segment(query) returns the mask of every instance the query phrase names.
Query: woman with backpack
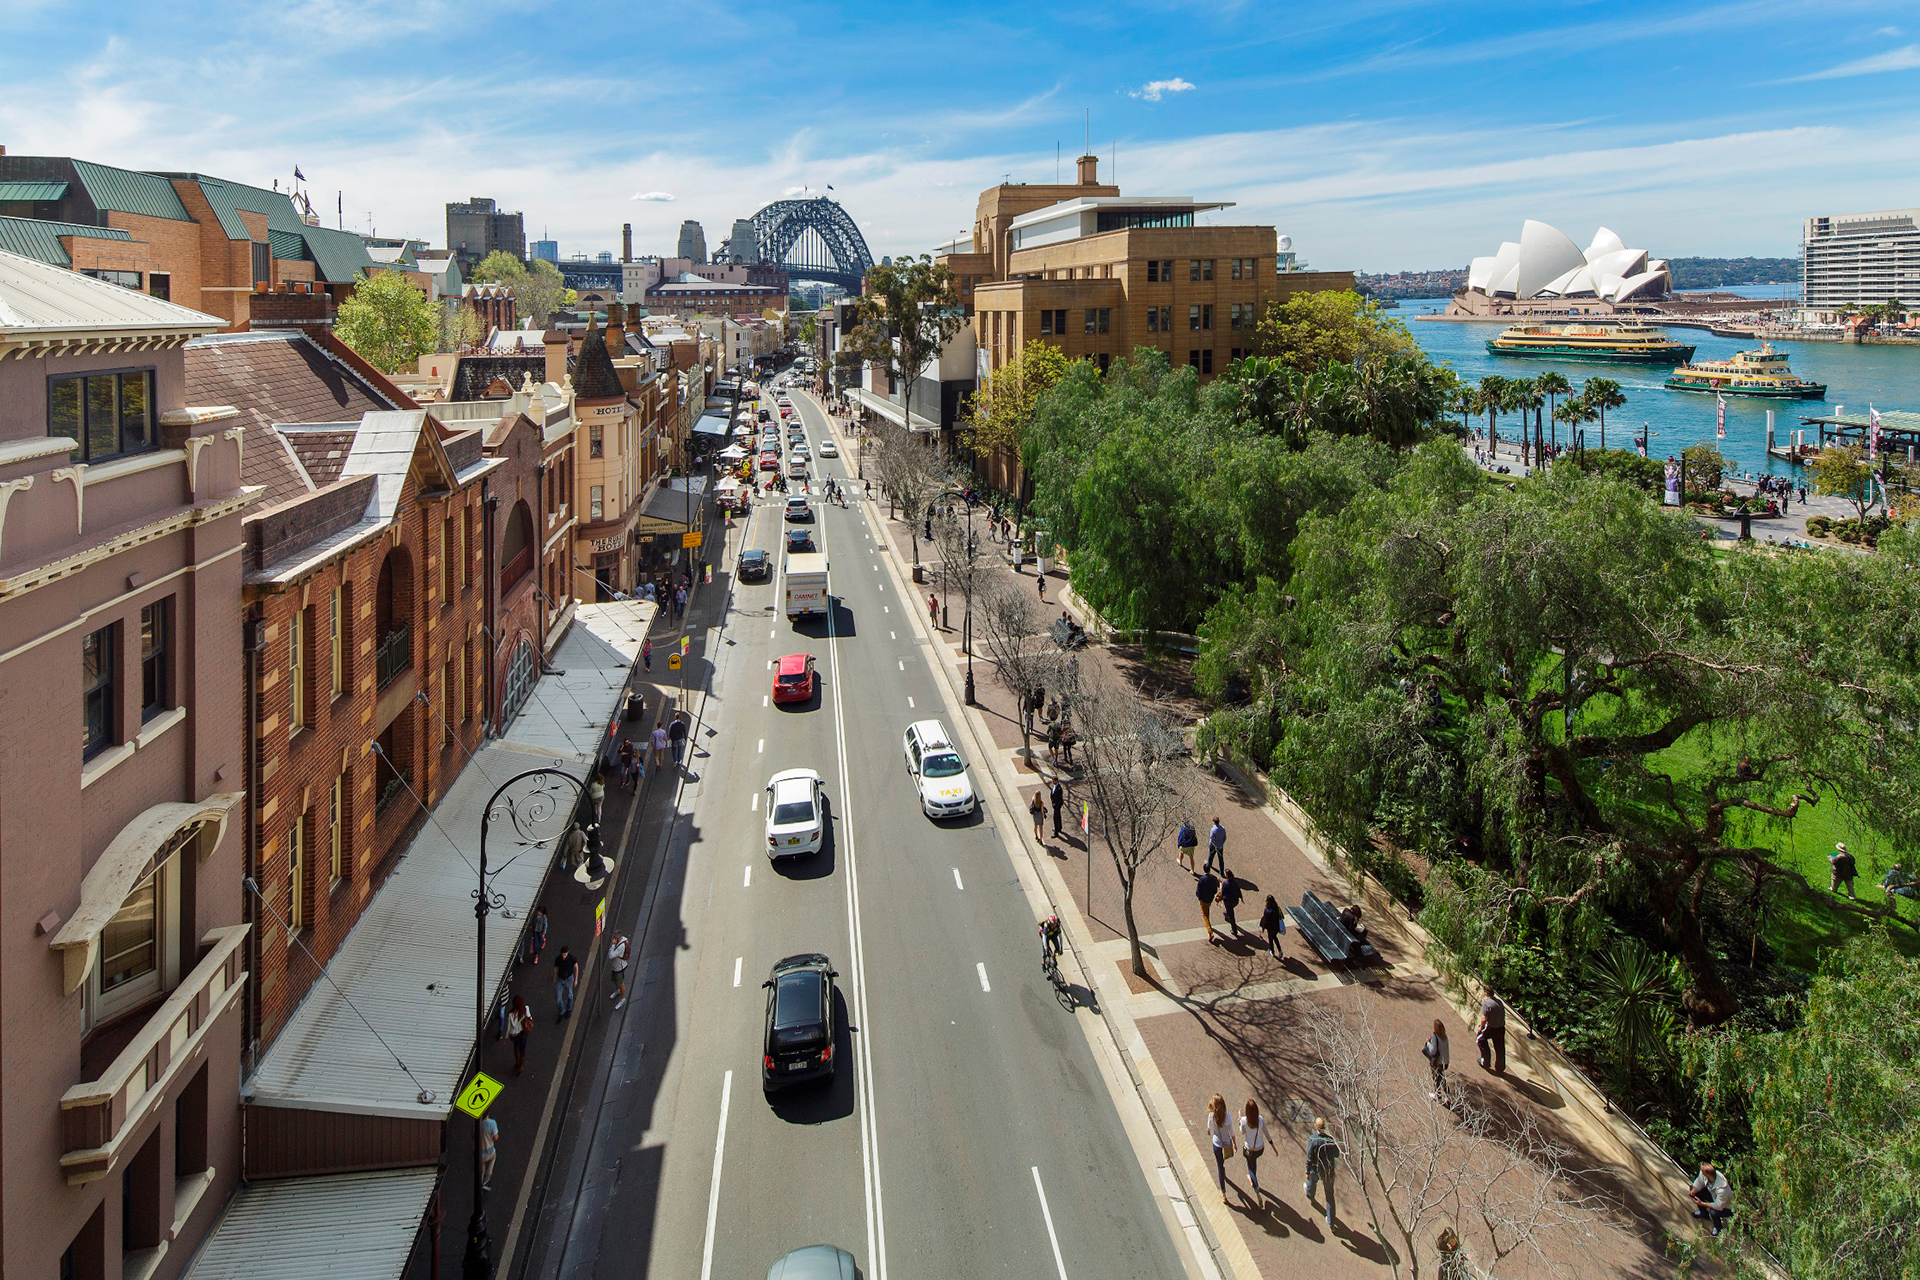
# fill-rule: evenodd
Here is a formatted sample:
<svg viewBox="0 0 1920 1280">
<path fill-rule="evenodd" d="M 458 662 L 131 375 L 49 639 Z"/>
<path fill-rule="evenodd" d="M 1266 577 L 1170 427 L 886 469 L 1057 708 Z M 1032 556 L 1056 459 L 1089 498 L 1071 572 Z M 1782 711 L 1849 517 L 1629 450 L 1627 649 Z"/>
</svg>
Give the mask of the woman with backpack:
<svg viewBox="0 0 1920 1280">
<path fill-rule="evenodd" d="M 1445 1075 L 1450 1063 L 1450 1048 L 1444 1023 L 1439 1019 L 1434 1020 L 1432 1034 L 1424 1045 L 1422 1051 L 1429 1064 L 1432 1082 L 1431 1099 L 1442 1100 L 1446 1092 Z"/>
</svg>

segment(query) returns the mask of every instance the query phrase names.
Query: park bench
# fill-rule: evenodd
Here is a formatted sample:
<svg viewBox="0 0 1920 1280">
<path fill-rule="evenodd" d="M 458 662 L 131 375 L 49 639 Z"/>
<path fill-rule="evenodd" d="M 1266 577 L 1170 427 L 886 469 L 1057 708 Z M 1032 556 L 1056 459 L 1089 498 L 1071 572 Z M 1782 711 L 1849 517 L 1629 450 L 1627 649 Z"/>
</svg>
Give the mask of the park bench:
<svg viewBox="0 0 1920 1280">
<path fill-rule="evenodd" d="M 1378 954 L 1372 946 L 1353 934 L 1340 920 L 1337 910 L 1309 890 L 1303 894 L 1300 906 L 1287 909 L 1298 929 L 1322 958 L 1329 961 L 1374 960 Z"/>
</svg>

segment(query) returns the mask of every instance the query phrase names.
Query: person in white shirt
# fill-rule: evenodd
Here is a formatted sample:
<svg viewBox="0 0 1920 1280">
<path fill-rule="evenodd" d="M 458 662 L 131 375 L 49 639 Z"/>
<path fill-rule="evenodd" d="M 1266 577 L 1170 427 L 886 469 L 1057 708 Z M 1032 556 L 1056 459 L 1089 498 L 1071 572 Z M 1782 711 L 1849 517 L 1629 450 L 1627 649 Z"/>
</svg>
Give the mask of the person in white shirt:
<svg viewBox="0 0 1920 1280">
<path fill-rule="evenodd" d="M 1437 1018 L 1433 1024 L 1433 1033 L 1421 1049 L 1429 1064 L 1432 1083 L 1430 1097 L 1436 1100 L 1444 1100 L 1447 1092 L 1446 1073 L 1450 1064 L 1450 1047 L 1444 1023 Z"/>
<path fill-rule="evenodd" d="M 625 934 L 616 932 L 610 942 L 608 952 L 610 977 L 615 989 L 612 994 L 615 1009 L 623 1008 L 627 1000 L 626 973 L 628 964 L 629 942 Z"/>
<path fill-rule="evenodd" d="M 1215 1094 L 1209 1101 L 1206 1113 L 1206 1126 L 1216 1167 L 1217 1178 L 1223 1204 L 1227 1202 L 1225 1164 L 1227 1157 L 1232 1154 L 1235 1141 L 1234 1129 L 1223 1095 Z"/>
<path fill-rule="evenodd" d="M 1257 1167 L 1259 1159 L 1264 1153 L 1267 1141 L 1267 1127 L 1256 1100 L 1249 1098 L 1245 1103 L 1238 1125 L 1240 1141 L 1247 1167 L 1250 1182 L 1256 1203 L 1263 1195 L 1258 1179 Z"/>
</svg>

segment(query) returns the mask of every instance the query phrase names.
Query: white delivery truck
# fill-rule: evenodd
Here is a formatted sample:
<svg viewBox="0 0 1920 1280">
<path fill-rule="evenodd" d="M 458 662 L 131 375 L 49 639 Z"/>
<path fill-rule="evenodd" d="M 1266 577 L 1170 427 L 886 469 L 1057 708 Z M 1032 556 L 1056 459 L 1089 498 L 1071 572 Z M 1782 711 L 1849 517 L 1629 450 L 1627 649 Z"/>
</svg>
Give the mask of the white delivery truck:
<svg viewBox="0 0 1920 1280">
<path fill-rule="evenodd" d="M 830 608 L 827 557 L 823 552 L 791 553 L 786 558 L 784 574 L 786 615 L 792 620 L 814 615 L 825 616 Z"/>
</svg>

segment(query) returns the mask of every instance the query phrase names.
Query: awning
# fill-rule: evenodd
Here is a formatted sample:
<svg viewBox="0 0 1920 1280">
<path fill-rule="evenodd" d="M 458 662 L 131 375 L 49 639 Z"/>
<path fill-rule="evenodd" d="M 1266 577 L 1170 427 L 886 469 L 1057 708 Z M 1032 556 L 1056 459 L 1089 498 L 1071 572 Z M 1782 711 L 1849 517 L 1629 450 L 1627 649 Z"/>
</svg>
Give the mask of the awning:
<svg viewBox="0 0 1920 1280">
<path fill-rule="evenodd" d="M 445 1119 L 474 1044 L 474 900 L 481 819 L 499 787 L 519 773 L 547 768 L 585 779 L 622 701 L 626 678 L 656 606 L 642 601 L 579 605 L 573 624 L 503 738 L 482 748 L 453 784 L 327 967 L 330 981 L 315 986 L 296 1010 L 250 1080 L 250 1100 L 265 1105 L 375 1116 Z M 488 991 L 498 986 L 512 962 L 512 939 L 531 910 L 579 790 L 556 772 L 549 777 L 532 840 L 521 840 L 511 821 L 495 811 L 488 841 L 489 883 L 505 902 L 490 926 Z"/>
<path fill-rule="evenodd" d="M 202 844 L 202 855 L 216 847 L 223 836 L 228 817 L 245 793 L 233 792 L 213 795 L 200 802 L 171 802 L 151 806 L 129 821 L 109 844 L 83 878 L 80 905 L 48 942 L 51 949 L 63 953 L 66 992 L 72 993 L 85 981 L 94 963 L 100 933 L 125 902 L 129 893 L 160 863 L 174 855 L 204 824 L 214 824 L 213 839 Z"/>
<path fill-rule="evenodd" d="M 642 520 L 657 528 L 660 523 L 673 524 L 683 529 L 687 527 L 690 512 L 697 518 L 700 504 L 705 495 L 707 481 L 705 477 L 683 478 L 671 478 L 650 494 L 642 510 Z"/>
<path fill-rule="evenodd" d="M 705 414 L 696 420 L 692 428 L 694 434 L 702 435 L 725 436 L 728 431 L 730 420 L 728 414 Z"/>
<path fill-rule="evenodd" d="M 898 425 L 906 426 L 906 419 L 900 406 L 885 398 L 863 389 L 853 388 L 847 392 L 856 403 L 884 417 Z M 912 430 L 918 432 L 931 432 L 939 430 L 939 424 L 914 413 Z"/>
<path fill-rule="evenodd" d="M 243 1183 L 226 1206 L 187 1274 L 187 1280 L 248 1280 L 269 1273 L 281 1280 L 397 1280 L 404 1270 L 440 1174 L 435 1167 Z"/>
</svg>

